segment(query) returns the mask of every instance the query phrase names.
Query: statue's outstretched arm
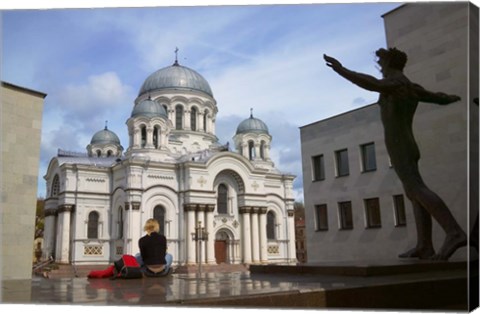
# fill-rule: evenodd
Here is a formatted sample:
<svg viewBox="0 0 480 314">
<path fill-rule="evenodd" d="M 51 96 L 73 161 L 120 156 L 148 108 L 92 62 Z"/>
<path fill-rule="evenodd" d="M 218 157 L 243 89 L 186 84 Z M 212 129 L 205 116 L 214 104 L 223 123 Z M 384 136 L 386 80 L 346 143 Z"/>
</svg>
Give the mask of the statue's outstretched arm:
<svg viewBox="0 0 480 314">
<path fill-rule="evenodd" d="M 432 103 L 440 105 L 447 105 L 458 101 L 462 99 L 459 96 L 455 95 L 449 95 L 444 93 L 438 92 L 432 92 L 427 90 L 418 84 L 413 83 L 415 90 L 415 91 L 419 99 L 419 101 L 423 102 Z"/>
<path fill-rule="evenodd" d="M 393 81 L 384 79 L 380 80 L 372 76 L 365 74 L 352 71 L 342 66 L 340 62 L 334 58 L 333 58 L 324 54 L 324 58 L 327 63 L 327 66 L 331 67 L 334 71 L 346 79 L 360 87 L 370 91 L 379 92 L 387 92 L 391 90 L 391 89 L 397 85 Z"/>
</svg>

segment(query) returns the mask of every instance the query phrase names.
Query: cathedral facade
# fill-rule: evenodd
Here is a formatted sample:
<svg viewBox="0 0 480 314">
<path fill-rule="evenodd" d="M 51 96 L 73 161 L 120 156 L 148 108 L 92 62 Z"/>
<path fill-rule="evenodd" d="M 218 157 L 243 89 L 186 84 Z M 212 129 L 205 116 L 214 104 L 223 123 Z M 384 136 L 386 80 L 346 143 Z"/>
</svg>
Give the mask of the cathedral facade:
<svg viewBox="0 0 480 314">
<path fill-rule="evenodd" d="M 270 158 L 271 135 L 266 124 L 252 115 L 237 126 L 232 146 L 220 144 L 215 134 L 215 124 L 218 108 L 209 84 L 199 73 L 176 62 L 172 65 L 161 69 L 153 73 L 144 81 L 129 117 L 126 121 L 129 137 L 128 149 L 124 150 L 117 135 L 106 127 L 94 134 L 84 154 L 59 152 L 50 162 L 45 178 L 47 187 L 45 209 L 44 258 L 53 257 L 58 263 L 95 264 L 111 263 L 123 254 L 138 254 L 138 240 L 144 235 L 143 226 L 146 220 L 153 217 L 160 221 L 161 231 L 168 238 L 168 250 L 174 257 L 174 263 L 178 265 L 190 265 L 198 263 L 219 264 L 296 263 L 295 250 L 293 175 L 280 172 Z"/>
</svg>

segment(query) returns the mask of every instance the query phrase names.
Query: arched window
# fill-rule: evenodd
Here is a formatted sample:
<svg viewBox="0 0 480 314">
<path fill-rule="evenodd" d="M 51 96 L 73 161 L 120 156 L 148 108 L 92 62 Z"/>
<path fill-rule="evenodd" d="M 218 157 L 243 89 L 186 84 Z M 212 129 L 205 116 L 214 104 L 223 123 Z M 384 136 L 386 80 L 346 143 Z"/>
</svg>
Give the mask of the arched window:
<svg viewBox="0 0 480 314">
<path fill-rule="evenodd" d="M 184 116 L 183 110 L 183 106 L 179 105 L 178 104 L 175 108 L 176 120 L 175 118 L 176 125 L 176 129 L 179 130 L 183 129 L 183 114 Z"/>
<path fill-rule="evenodd" d="M 141 146 L 143 149 L 146 145 L 147 135 L 146 127 L 147 126 L 143 125 L 141 127 Z"/>
<path fill-rule="evenodd" d="M 271 211 L 270 210 L 267 214 L 267 223 L 266 227 L 267 235 L 267 239 L 272 240 L 276 239 L 275 232 L 275 214 Z"/>
<path fill-rule="evenodd" d="M 108 150 L 107 153 L 107 157 L 111 157 L 113 154 L 112 150 Z"/>
<path fill-rule="evenodd" d="M 101 150 L 98 150 L 96 151 L 97 157 L 101 157 Z"/>
<path fill-rule="evenodd" d="M 228 212 L 228 189 L 226 185 L 221 183 L 218 187 L 217 206 L 218 215 L 219 214 L 227 214 Z"/>
<path fill-rule="evenodd" d="M 99 220 L 99 216 L 98 212 L 94 211 L 90 212 L 88 217 L 88 221 L 87 238 L 90 239 L 98 239 L 98 230 Z"/>
<path fill-rule="evenodd" d="M 54 179 L 53 179 L 51 191 L 51 196 L 57 196 L 59 192 L 60 185 L 59 183 L 59 179 L 58 175 L 55 175 Z"/>
<path fill-rule="evenodd" d="M 153 144 L 155 148 L 158 148 L 159 146 L 159 130 L 160 130 L 158 126 L 156 126 L 154 127 L 153 136 Z"/>
<path fill-rule="evenodd" d="M 255 148 L 254 143 L 253 141 L 249 141 L 248 143 L 249 155 L 249 159 L 252 160 L 255 158 Z"/>
<path fill-rule="evenodd" d="M 205 132 L 207 132 L 207 119 L 209 112 L 208 110 L 205 110 L 203 118 L 203 127 Z"/>
<path fill-rule="evenodd" d="M 118 239 L 122 239 L 123 237 L 124 221 L 123 216 L 123 208 L 121 207 L 119 207 L 118 212 L 118 224 L 117 237 Z"/>
<path fill-rule="evenodd" d="M 197 129 L 197 109 L 194 107 L 192 107 L 191 110 L 191 129 L 192 131 L 196 131 Z"/>
<path fill-rule="evenodd" d="M 160 228 L 160 234 L 165 234 L 165 208 L 161 205 L 156 205 L 153 212 L 153 218 L 157 220 L 159 224 Z"/>
</svg>

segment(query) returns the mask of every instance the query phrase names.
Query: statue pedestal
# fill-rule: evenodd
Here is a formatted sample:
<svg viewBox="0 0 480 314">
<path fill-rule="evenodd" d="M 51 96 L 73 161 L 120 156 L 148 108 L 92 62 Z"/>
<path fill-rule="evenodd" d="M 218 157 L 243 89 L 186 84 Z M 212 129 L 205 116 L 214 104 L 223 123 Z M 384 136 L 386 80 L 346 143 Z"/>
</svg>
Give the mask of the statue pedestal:
<svg viewBox="0 0 480 314">
<path fill-rule="evenodd" d="M 422 272 L 421 273 L 437 271 L 467 270 L 467 261 L 430 261 L 410 259 L 397 259 L 399 260 L 369 261 L 353 261 L 327 262 L 311 263 L 295 265 L 251 265 L 250 269 L 251 273 L 264 273 L 275 274 L 273 273 L 292 274 L 325 275 L 348 276 L 378 276 L 397 275 Z"/>
<path fill-rule="evenodd" d="M 307 303 L 317 304 L 322 307 L 341 309 L 353 309 L 426 310 L 458 310 L 467 311 L 478 302 L 478 260 L 469 263 L 465 261 L 432 261 L 400 260 L 388 261 L 366 261 L 336 262 L 296 265 L 250 265 L 250 273 L 253 280 L 265 277 L 288 281 L 296 280 L 303 283 L 307 282 L 318 285 L 322 288 L 315 292 L 303 293 L 302 296 Z M 322 299 L 322 304 L 317 303 Z"/>
</svg>

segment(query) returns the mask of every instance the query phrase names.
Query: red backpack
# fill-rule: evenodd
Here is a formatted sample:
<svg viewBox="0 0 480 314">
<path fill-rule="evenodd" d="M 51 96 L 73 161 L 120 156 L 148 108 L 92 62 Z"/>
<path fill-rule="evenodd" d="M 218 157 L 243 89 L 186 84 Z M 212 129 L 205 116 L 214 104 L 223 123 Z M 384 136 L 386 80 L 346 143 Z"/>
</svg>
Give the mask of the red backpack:
<svg viewBox="0 0 480 314">
<path fill-rule="evenodd" d="M 128 279 L 141 278 L 143 277 L 143 273 L 139 264 L 134 256 L 125 254 L 126 255 L 122 255 L 122 258 L 114 262 L 114 274 L 112 279 L 121 278 Z"/>
<path fill-rule="evenodd" d="M 122 258 L 114 262 L 115 263 L 104 270 L 100 270 L 92 271 L 88 274 L 88 278 L 109 278 L 113 279 L 122 278 L 126 279 L 139 278 L 143 277 L 143 273 L 135 257 L 131 255 L 122 255 Z"/>
</svg>

